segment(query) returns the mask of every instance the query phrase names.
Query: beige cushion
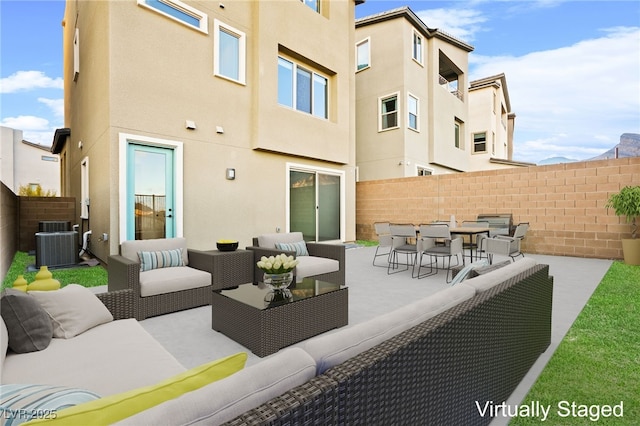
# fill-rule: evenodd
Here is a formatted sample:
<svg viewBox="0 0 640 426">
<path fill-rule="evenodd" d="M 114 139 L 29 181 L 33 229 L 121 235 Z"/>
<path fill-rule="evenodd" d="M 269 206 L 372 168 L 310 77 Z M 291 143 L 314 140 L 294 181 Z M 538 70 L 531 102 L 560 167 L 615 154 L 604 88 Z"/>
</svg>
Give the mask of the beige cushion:
<svg viewBox="0 0 640 426">
<path fill-rule="evenodd" d="M 185 370 L 172 355 L 167 352 L 134 318 L 114 321 L 95 327 L 71 339 L 53 338 L 49 346 L 42 351 L 23 354 L 7 353 L 2 374 L 2 383 L 31 383 L 67 386 L 89 390 L 103 396 L 119 393 L 132 389 L 153 384 Z"/>
<path fill-rule="evenodd" d="M 185 265 L 188 265 L 188 252 L 186 238 L 168 238 L 166 239 L 133 240 L 131 240 L 122 242 L 120 248 L 122 256 L 136 262 L 139 262 L 138 252 L 161 251 L 183 248 L 183 258 Z"/>
<path fill-rule="evenodd" d="M 527 270 L 536 265 L 537 262 L 531 258 L 524 258 L 493 271 L 464 281 L 461 285 L 465 285 L 472 286 L 479 293 L 483 292 Z"/>
<path fill-rule="evenodd" d="M 328 369 L 343 362 L 408 329 L 458 304 L 475 296 L 475 290 L 469 287 L 455 286 L 443 290 L 430 296 L 365 322 L 346 328 L 310 339 L 301 346 L 313 357 L 317 365 L 317 374 L 321 374 Z"/>
<path fill-rule="evenodd" d="M 315 364 L 312 358 L 300 348 L 286 348 L 260 362 L 219 381 L 170 401 L 164 403 L 115 424 L 118 425 L 217 425 L 230 420 L 245 412 L 258 406 L 267 401 L 284 393 L 289 390 L 310 380 L 315 374 Z"/>
<path fill-rule="evenodd" d="M 53 336 L 59 338 L 71 338 L 93 327 L 113 320 L 113 316 L 101 301 L 88 288 L 75 284 L 70 284 L 60 290 L 48 291 L 34 291 L 28 292 L 42 307 L 50 315 L 53 325 Z"/>
<path fill-rule="evenodd" d="M 296 281 L 300 281 L 305 277 L 309 277 L 321 274 L 338 271 L 340 267 L 338 260 L 333 259 L 311 256 L 301 256 L 296 258 L 299 262 L 295 269 L 296 277 Z"/>
<path fill-rule="evenodd" d="M 297 242 L 304 241 L 303 234 L 300 232 L 292 232 L 288 233 L 279 233 L 263 234 L 258 237 L 258 243 L 259 247 L 265 248 L 276 249 L 276 243 L 293 243 Z"/>
<path fill-rule="evenodd" d="M 145 297 L 159 294 L 163 294 L 183 290 L 208 286 L 212 284 L 211 273 L 195 269 L 187 266 L 182 267 L 176 267 L 156 269 L 151 270 L 140 273 L 140 278 L 141 296 Z"/>
</svg>

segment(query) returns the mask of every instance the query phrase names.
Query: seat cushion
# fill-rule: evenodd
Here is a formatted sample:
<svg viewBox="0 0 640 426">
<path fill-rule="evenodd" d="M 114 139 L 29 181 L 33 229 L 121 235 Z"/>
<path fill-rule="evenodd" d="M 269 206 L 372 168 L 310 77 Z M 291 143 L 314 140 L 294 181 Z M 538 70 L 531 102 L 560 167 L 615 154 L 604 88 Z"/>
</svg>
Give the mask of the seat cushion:
<svg viewBox="0 0 640 426">
<path fill-rule="evenodd" d="M 305 277 L 311 277 L 317 275 L 338 271 L 340 268 L 339 261 L 333 259 L 311 256 L 301 256 L 295 259 L 299 261 L 299 262 L 295 269 L 296 273 L 296 281 L 299 282 Z"/>
<path fill-rule="evenodd" d="M 7 353 L 1 378 L 2 383 L 57 385 L 83 389 L 105 396 L 156 383 L 166 378 L 184 371 L 184 367 L 155 339 L 134 319 L 126 319 L 113 321 L 93 328 L 71 339 L 53 338 L 49 346 L 42 351 L 22 354 Z"/>
<path fill-rule="evenodd" d="M 116 423 L 118 425 L 217 425 L 233 419 L 241 414 L 262 404 L 313 378 L 315 374 L 315 364 L 312 358 L 300 348 L 286 348 L 245 369 L 226 378 L 186 394 Z"/>
<path fill-rule="evenodd" d="M 207 363 L 164 380 L 156 384 L 131 390 L 74 406 L 58 413 L 56 418 L 45 422 L 35 421 L 31 424 L 72 425 L 109 425 L 165 402 L 201 388 L 231 375 L 244 368 L 247 357 L 246 353 L 243 352 Z"/>
<path fill-rule="evenodd" d="M 151 270 L 140 273 L 140 278 L 141 296 L 144 297 L 184 290 L 208 286 L 212 284 L 211 273 L 186 266 L 181 267 L 176 267 L 156 269 Z"/>
</svg>

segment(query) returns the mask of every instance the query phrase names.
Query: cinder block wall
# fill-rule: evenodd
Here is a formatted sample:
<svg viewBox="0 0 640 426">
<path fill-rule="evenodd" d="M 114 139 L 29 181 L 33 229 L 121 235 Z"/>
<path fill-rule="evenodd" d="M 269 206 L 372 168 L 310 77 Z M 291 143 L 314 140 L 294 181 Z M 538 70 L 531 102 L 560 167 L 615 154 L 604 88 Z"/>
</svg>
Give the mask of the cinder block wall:
<svg viewBox="0 0 640 426">
<path fill-rule="evenodd" d="M 75 207 L 76 203 L 74 197 L 19 197 L 19 223 L 18 250 L 27 252 L 31 250 L 35 250 L 35 233 L 39 231 L 39 221 L 69 221 L 72 226 L 76 220 Z"/>
<path fill-rule="evenodd" d="M 479 213 L 512 213 L 515 223 L 530 222 L 530 228 L 523 246 L 524 252 L 544 254 L 613 259 L 622 259 L 621 238 L 630 238 L 630 226 L 623 217 L 617 217 L 612 210 L 607 211 L 605 205 L 609 195 L 628 185 L 640 185 L 640 157 L 580 162 L 522 168 L 360 182 L 356 186 L 356 230 L 358 239 L 376 239 L 373 227 L 374 222 L 408 223 L 419 224 L 439 220 L 449 220 L 453 214 L 457 221 L 474 220 Z"/>
</svg>

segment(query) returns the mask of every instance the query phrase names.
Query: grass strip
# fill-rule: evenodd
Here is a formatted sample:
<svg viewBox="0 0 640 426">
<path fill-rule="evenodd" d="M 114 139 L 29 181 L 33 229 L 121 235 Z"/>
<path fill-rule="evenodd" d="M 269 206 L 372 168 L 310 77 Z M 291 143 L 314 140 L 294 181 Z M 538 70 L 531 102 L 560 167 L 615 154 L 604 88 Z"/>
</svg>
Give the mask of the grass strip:
<svg viewBox="0 0 640 426">
<path fill-rule="evenodd" d="M 50 269 L 54 278 L 60 281 L 62 287 L 72 283 L 81 285 L 85 287 L 91 287 L 107 285 L 108 281 L 107 271 L 101 265 L 89 267 L 89 266 L 60 269 Z M 27 272 L 27 266 L 35 264 L 35 256 L 31 256 L 27 253 L 23 252 L 17 252 L 14 257 L 13 261 L 2 283 L 2 288 L 10 288 L 19 275 L 24 275 L 25 279 L 30 283 L 34 281 L 37 271 L 33 272 Z"/>
<path fill-rule="evenodd" d="M 545 424 L 562 425 L 640 425 L 640 267 L 614 262 L 562 341 L 530 391 L 520 406 L 535 404 L 551 407 Z M 542 423 L 539 416 L 513 418 L 509 425 L 529 425 Z M 608 407 L 620 406 L 622 402 L 623 411 L 617 410 L 623 417 L 616 416 L 613 409 L 610 413 Z"/>
</svg>

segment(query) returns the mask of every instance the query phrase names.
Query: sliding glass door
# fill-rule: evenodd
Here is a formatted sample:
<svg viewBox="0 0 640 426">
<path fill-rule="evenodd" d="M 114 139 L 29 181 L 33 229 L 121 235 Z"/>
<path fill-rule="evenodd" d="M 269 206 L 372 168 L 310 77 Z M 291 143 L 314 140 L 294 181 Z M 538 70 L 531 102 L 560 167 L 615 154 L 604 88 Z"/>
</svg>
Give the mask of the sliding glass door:
<svg viewBox="0 0 640 426">
<path fill-rule="evenodd" d="M 342 174 L 310 170 L 304 170 L 292 168 L 289 172 L 289 230 L 302 232 L 306 241 L 322 241 L 341 240 L 342 204 L 341 198 Z"/>
</svg>

